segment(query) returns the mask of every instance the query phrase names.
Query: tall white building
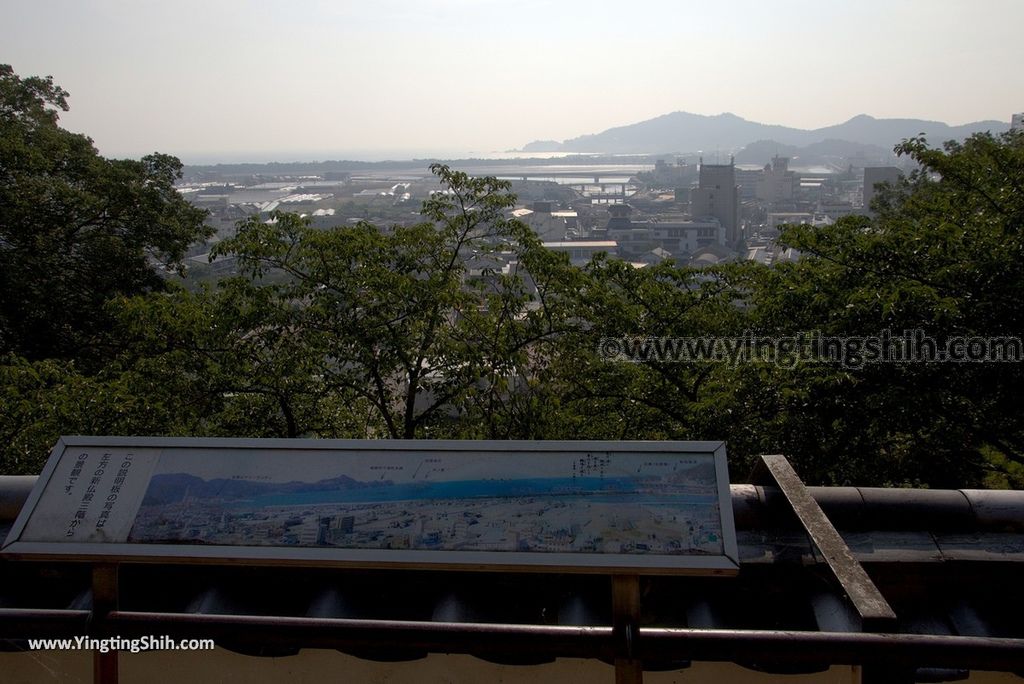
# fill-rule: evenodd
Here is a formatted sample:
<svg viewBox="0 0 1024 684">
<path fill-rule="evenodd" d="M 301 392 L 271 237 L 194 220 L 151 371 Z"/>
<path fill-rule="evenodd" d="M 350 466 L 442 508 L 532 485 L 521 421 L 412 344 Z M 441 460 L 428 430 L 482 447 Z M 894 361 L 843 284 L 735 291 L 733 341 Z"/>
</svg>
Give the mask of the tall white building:
<svg viewBox="0 0 1024 684">
<path fill-rule="evenodd" d="M 1011 120 L 1011 130 L 1018 131 L 1024 131 L 1024 113 L 1017 113 L 1012 115 Z"/>
</svg>

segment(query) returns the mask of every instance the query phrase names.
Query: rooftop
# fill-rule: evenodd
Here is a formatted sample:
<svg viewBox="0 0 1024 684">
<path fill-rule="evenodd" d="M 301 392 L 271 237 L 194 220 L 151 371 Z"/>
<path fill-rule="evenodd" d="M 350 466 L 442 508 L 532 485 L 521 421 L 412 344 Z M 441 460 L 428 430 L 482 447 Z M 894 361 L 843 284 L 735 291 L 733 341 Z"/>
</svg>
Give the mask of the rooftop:
<svg viewBox="0 0 1024 684">
<path fill-rule="evenodd" d="M 580 248 L 603 249 L 615 249 L 618 243 L 612 239 L 607 241 L 566 241 L 544 242 L 543 246 L 550 249 L 563 249 Z"/>
<path fill-rule="evenodd" d="M 741 571 L 733 577 L 655 576 L 639 578 L 639 627 L 629 648 L 647 671 L 688 668 L 695 660 L 731 662 L 753 670 L 786 674 L 821 672 L 838 663 L 864 664 L 866 682 L 872 666 L 905 673 L 907 682 L 929 675 L 958 679 L 971 670 L 1024 670 L 1024 582 L 1024 492 L 968 490 L 898 490 L 854 487 L 811 487 L 806 489 L 895 613 L 891 624 L 866 623 L 851 600 L 850 587 L 836 583 L 827 546 L 804 521 L 791 491 L 772 483 L 731 486 Z M 27 638 L 84 634 L 101 628 L 123 636 L 153 634 L 214 638 L 220 647 L 250 656 L 289 656 L 307 648 L 334 649 L 372 661 L 416 660 L 430 653 L 470 654 L 492 663 L 536 665 L 568 657 L 615 660 L 622 644 L 616 623 L 615 578 L 601 575 L 411 570 L 353 570 L 260 565 L 248 561 L 227 565 L 182 565 L 171 562 L 112 564 L 52 561 L 7 560 L 0 561 L 0 634 L 14 650 L 25 648 Z M 0 534 L 6 534 L 36 478 L 0 477 Z M 102 593 L 104 575 L 119 587 L 113 611 Z"/>
</svg>

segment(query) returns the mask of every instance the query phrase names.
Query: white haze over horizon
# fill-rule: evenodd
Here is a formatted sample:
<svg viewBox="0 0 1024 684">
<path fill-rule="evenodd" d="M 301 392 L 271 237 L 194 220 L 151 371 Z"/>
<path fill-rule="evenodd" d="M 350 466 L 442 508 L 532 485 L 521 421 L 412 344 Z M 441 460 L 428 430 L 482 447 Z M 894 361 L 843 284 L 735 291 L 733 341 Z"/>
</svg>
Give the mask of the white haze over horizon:
<svg viewBox="0 0 1024 684">
<path fill-rule="evenodd" d="M 645 0 L 638 2 L 506 0 L 306 1 L 291 3 L 178 0 L 5 0 L 0 6 L 0 62 L 10 63 L 20 76 L 50 75 L 71 94 L 71 111 L 62 116 L 63 126 L 92 136 L 102 155 L 132 158 L 156 150 L 178 156 L 187 163 L 492 156 L 538 139 L 562 140 L 682 110 L 707 115 L 729 112 L 756 122 L 811 129 L 837 124 L 863 112 L 879 118 L 921 118 L 957 124 L 990 119 L 1005 121 L 1024 108 L 1023 2 L 1016 0 L 863 0 L 857 3 L 735 0 L 718 4 Z"/>
</svg>

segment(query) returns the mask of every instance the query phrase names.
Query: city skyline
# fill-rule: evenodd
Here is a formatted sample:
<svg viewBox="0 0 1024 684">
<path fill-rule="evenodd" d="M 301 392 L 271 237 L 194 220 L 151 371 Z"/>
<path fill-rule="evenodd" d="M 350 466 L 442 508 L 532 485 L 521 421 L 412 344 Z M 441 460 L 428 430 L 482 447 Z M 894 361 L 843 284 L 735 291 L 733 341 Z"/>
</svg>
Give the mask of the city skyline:
<svg viewBox="0 0 1024 684">
<path fill-rule="evenodd" d="M 262 546 L 324 546 L 363 549 L 404 549 L 466 551 L 567 551 L 597 553 L 724 554 L 718 475 L 713 455 L 692 453 L 574 451 L 552 452 L 526 459 L 495 458 L 499 453 L 415 452 L 387 453 L 304 454 L 304 479 L 273 483 L 271 476 L 205 480 L 193 473 L 210 470 L 195 451 L 181 450 L 168 456 L 155 468 L 128 538 L 128 542 Z M 250 472 L 253 454 L 205 454 L 210 461 L 218 461 L 221 475 Z M 333 460 L 332 478 L 313 481 L 308 471 L 322 471 Z M 367 480 L 348 477 L 363 472 Z"/>
<path fill-rule="evenodd" d="M 623 7 L 612 3 L 471 2 L 458 0 L 360 5 L 313 2 L 298 6 L 253 6 L 242 2 L 160 4 L 97 0 L 93 2 L 10 2 L 0 9 L 0 38 L 6 46 L 4 58 L 21 76 L 48 75 L 71 93 L 71 111 L 61 117 L 66 128 L 91 135 L 102 155 L 120 157 L 162 151 L 192 162 L 487 154 L 520 147 L 536 139 L 564 140 L 682 110 L 709 116 L 729 111 L 753 121 L 808 129 L 837 124 L 863 112 L 879 118 L 923 118 L 958 124 L 990 119 L 1002 121 L 1021 110 L 1023 48 L 1013 35 L 1024 18 L 1024 5 L 998 0 L 969 5 L 949 2 L 861 3 L 856 7 L 740 2 L 717 8 L 650 2 Z"/>
</svg>

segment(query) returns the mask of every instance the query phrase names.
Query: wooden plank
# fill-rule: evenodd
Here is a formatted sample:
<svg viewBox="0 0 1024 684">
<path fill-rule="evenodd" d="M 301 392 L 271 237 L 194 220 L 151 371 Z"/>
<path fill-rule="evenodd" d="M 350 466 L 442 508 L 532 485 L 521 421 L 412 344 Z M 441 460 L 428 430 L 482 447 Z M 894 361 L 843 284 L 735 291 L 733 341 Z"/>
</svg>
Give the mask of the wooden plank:
<svg viewBox="0 0 1024 684">
<path fill-rule="evenodd" d="M 769 475 L 782 492 L 802 525 L 821 554 L 828 566 L 862 619 L 863 627 L 866 631 L 886 631 L 895 625 L 896 615 L 872 581 L 787 460 L 783 455 L 764 455 L 762 462 Z"/>
</svg>

